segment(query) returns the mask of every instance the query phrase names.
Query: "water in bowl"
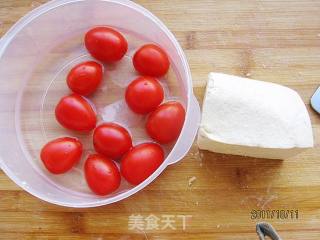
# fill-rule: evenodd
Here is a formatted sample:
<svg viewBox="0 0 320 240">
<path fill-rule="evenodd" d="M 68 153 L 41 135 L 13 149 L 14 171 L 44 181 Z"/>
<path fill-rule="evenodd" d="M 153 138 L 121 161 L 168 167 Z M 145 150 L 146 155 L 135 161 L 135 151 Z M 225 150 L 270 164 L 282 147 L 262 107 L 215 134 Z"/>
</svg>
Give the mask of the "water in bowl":
<svg viewBox="0 0 320 240">
<path fill-rule="evenodd" d="M 84 178 L 83 167 L 85 160 L 89 153 L 94 153 L 92 141 L 92 133 L 84 134 L 78 133 L 65 129 L 55 121 L 54 109 L 60 98 L 71 93 L 66 84 L 66 77 L 71 68 L 75 65 L 84 61 L 90 60 L 94 60 L 87 52 L 83 44 L 84 31 L 82 32 L 74 33 L 66 39 L 61 39 L 44 54 L 39 56 L 37 63 L 28 76 L 28 80 L 25 86 L 21 91 L 21 96 L 17 103 L 17 123 L 20 141 L 28 160 L 37 171 L 44 176 L 46 180 L 60 188 L 73 194 L 78 194 L 82 195 L 92 194 L 87 185 Z M 132 135 L 134 144 L 138 144 L 144 142 L 152 141 L 146 133 L 144 128 L 146 116 L 137 115 L 131 111 L 125 103 L 124 96 L 126 86 L 139 74 L 135 72 L 132 63 L 132 56 L 139 46 L 151 42 L 146 39 L 133 33 L 121 30 L 128 41 L 129 46 L 128 51 L 124 58 L 120 61 L 114 64 L 104 64 L 104 78 L 102 83 L 98 90 L 91 96 L 87 98 L 95 107 L 98 117 L 98 124 L 105 122 L 116 122 L 127 128 Z M 73 136 L 79 138 L 84 145 L 85 150 L 82 158 L 79 164 L 70 171 L 61 175 L 54 175 L 49 173 L 44 167 L 39 157 L 40 150 L 44 144 L 51 140 L 63 136 Z M 178 100 L 182 96 L 173 65 L 166 76 L 159 79 L 165 91 L 165 101 L 172 100 Z M 113 195 L 127 190 L 132 187 L 122 178 L 122 183 L 118 191 L 112 194 Z M 174 144 L 163 146 L 167 155 L 170 151 Z"/>
</svg>

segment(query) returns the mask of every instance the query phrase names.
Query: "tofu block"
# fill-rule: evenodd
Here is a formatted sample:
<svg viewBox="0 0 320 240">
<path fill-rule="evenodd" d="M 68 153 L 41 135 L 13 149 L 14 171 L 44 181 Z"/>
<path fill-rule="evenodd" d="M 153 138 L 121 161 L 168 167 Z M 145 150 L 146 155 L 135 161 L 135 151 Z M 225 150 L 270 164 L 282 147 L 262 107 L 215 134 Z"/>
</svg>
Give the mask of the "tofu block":
<svg viewBox="0 0 320 240">
<path fill-rule="evenodd" d="M 312 127 L 307 110 L 301 98 L 294 90 L 277 84 L 249 79 L 220 73 L 210 73 L 207 85 L 205 97 L 202 110 L 202 118 L 198 136 L 198 145 L 200 149 L 227 154 L 240 155 L 260 158 L 279 159 L 283 159 L 291 157 L 308 148 L 313 147 L 313 138 Z"/>
</svg>

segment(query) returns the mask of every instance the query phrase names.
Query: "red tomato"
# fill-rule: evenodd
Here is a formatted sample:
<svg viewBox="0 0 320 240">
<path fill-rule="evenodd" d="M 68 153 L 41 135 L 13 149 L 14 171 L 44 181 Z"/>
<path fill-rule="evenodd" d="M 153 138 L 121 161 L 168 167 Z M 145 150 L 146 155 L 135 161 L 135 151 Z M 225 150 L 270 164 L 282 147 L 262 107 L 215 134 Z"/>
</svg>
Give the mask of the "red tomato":
<svg viewBox="0 0 320 240">
<path fill-rule="evenodd" d="M 102 66 L 98 63 L 93 61 L 87 61 L 89 62 L 84 62 L 79 64 L 72 68 L 67 77 L 67 84 L 70 89 L 75 93 L 86 96 L 92 94 L 97 88 L 101 82 L 103 77 L 103 70 Z"/>
<path fill-rule="evenodd" d="M 138 145 L 133 148 L 122 158 L 121 163 L 121 173 L 126 180 L 130 183 L 134 185 L 138 185 L 146 179 L 161 165 L 164 160 L 164 153 L 160 145 L 153 143 L 145 143 Z"/>
<path fill-rule="evenodd" d="M 185 117 L 185 111 L 183 107 L 179 102 L 172 101 L 163 104 L 158 107 L 155 111 L 150 114 L 147 120 L 146 127 L 148 133 L 150 137 L 151 137 L 159 143 L 164 144 L 171 142 L 177 139 L 182 129 L 184 123 Z"/>
<path fill-rule="evenodd" d="M 156 77 L 160 77 L 166 74 L 168 70 L 170 65 L 168 57 L 164 50 L 163 50 L 159 47 L 157 45 L 151 44 L 147 44 L 138 49 L 133 58 L 133 63 L 136 70 L 143 75 L 146 75 Z"/>
<path fill-rule="evenodd" d="M 114 162 L 110 159 L 103 156 L 99 154 L 93 154 L 89 155 L 85 163 L 84 169 L 85 173 L 85 177 L 88 185 L 93 192 L 99 195 L 106 195 L 111 193 L 115 191 L 120 185 L 121 180 L 121 176 L 118 168 Z"/>
<path fill-rule="evenodd" d="M 80 141 L 74 138 L 66 137 L 62 137 L 64 138 L 59 138 L 49 142 L 41 149 L 40 157 L 43 162 L 45 166 L 51 173 L 56 174 L 61 174 L 66 172 L 71 169 L 74 165 L 78 163 L 81 157 L 83 149 L 82 145 Z"/>
<path fill-rule="evenodd" d="M 89 131 L 95 128 L 96 124 L 96 114 L 91 105 L 81 96 L 76 94 L 72 94 L 62 98 L 57 105 L 55 109 L 55 113 L 57 121 L 64 127 L 71 130 L 82 131 Z"/>
<path fill-rule="evenodd" d="M 113 159 L 117 159 L 123 156 L 127 152 L 129 151 L 132 146 L 132 141 L 131 137 L 129 133 L 126 129 L 119 125 L 114 123 L 104 123 L 97 127 L 94 131 L 93 138 L 93 142 L 95 150 L 99 153 Z"/>
<path fill-rule="evenodd" d="M 131 110 L 139 114 L 146 114 L 156 109 L 156 108 L 163 100 L 164 96 L 164 92 L 162 87 L 159 82 L 155 78 L 151 77 L 139 77 L 132 81 L 129 85 L 126 90 L 126 96 L 125 94 L 126 101 Z"/>
<path fill-rule="evenodd" d="M 85 36 L 85 45 L 90 54 L 95 58 L 101 61 L 106 62 L 112 62 L 119 61 L 125 54 L 127 52 L 128 46 L 127 42 L 123 35 L 117 31 L 111 28 L 105 27 L 96 27 L 87 32 Z"/>
</svg>

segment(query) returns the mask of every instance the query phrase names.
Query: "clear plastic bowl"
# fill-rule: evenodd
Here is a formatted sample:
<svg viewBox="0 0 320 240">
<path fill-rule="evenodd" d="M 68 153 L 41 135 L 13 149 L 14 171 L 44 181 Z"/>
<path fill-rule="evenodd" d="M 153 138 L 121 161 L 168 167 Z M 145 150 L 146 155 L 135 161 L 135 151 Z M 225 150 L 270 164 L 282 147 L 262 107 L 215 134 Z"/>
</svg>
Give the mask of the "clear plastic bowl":
<svg viewBox="0 0 320 240">
<path fill-rule="evenodd" d="M 48 202 L 64 206 L 75 207 L 91 207 L 109 204 L 126 198 L 140 190 L 151 182 L 169 165 L 177 162 L 182 159 L 191 147 L 197 131 L 200 118 L 200 111 L 198 103 L 193 94 L 190 70 L 183 51 L 171 32 L 167 29 L 163 23 L 148 11 L 135 3 L 123 0 L 55 0 L 43 5 L 29 13 L 15 24 L 0 40 L 0 99 L 0 127 L 1 131 L 0 140 L 0 167 L 15 183 L 33 195 Z M 59 98 L 69 92 L 65 83 L 65 77 L 67 73 L 74 64 L 91 58 L 87 53 L 83 45 L 83 36 L 87 30 L 98 25 L 107 25 L 119 30 L 125 35 L 129 43 L 129 51 L 123 60 L 117 64 L 105 66 L 105 82 L 101 89 L 90 99 L 95 105 L 102 121 L 115 121 L 127 126 L 134 137 L 135 144 L 148 140 L 142 128 L 145 119 L 135 115 L 126 108 L 126 104 L 122 100 L 125 87 L 136 74 L 132 68 L 131 57 L 136 48 L 145 42 L 153 42 L 163 47 L 168 54 L 171 62 L 171 68 L 166 78 L 161 80 L 166 92 L 166 100 L 176 98 L 183 103 L 186 108 L 186 120 L 181 134 L 175 144 L 164 146 L 166 153 L 166 158 L 163 164 L 147 179 L 137 186 L 131 186 L 124 181 L 118 191 L 113 194 L 104 197 L 96 196 L 89 191 L 84 181 L 82 167 L 83 161 L 69 173 L 63 175 L 55 176 L 47 172 L 43 167 L 39 158 L 39 152 L 41 148 L 47 141 L 60 136 L 77 136 L 87 145 L 86 154 L 92 151 L 91 136 L 80 135 L 67 131 L 57 124 L 54 117 L 54 108 Z"/>
</svg>

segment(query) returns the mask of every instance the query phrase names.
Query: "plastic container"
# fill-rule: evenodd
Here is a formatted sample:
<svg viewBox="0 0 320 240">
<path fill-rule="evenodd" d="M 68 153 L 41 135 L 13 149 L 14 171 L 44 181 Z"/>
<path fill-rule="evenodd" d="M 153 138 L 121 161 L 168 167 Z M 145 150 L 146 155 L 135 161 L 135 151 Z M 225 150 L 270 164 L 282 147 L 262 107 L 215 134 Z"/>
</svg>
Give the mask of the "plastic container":
<svg viewBox="0 0 320 240">
<path fill-rule="evenodd" d="M 43 5 L 29 13 L 15 24 L 2 38 L 0 44 L 0 88 L 3 92 L 0 96 L 0 132 L 0 167 L 14 182 L 31 194 L 45 201 L 63 206 L 76 207 L 91 207 L 109 204 L 126 198 L 142 189 L 151 182 L 169 165 L 177 162 L 183 158 L 191 147 L 197 131 L 200 118 L 200 111 L 198 103 L 193 94 L 190 70 L 184 54 L 176 39 L 163 23 L 148 11 L 135 3 L 123 0 L 55 0 Z M 54 106 L 59 97 L 68 93 L 65 83 L 65 75 L 72 65 L 85 59 L 90 59 L 82 44 L 82 39 L 85 32 L 96 25 L 108 25 L 121 31 L 127 37 L 129 44 L 129 51 L 122 65 L 117 66 L 106 66 L 107 76 L 110 72 L 112 80 L 125 78 L 114 71 L 119 68 L 126 68 L 132 54 L 136 47 L 143 42 L 154 42 L 163 47 L 169 55 L 172 68 L 166 81 L 160 81 L 165 85 L 168 100 L 170 97 L 170 92 L 174 91 L 186 108 L 186 119 L 181 135 L 173 146 L 166 146 L 167 156 L 164 162 L 151 176 L 138 186 L 133 186 L 123 183 L 119 190 L 114 194 L 102 197 L 77 189 L 82 183 L 75 181 L 74 185 L 64 185 L 63 181 L 68 177 L 53 176 L 43 169 L 39 159 L 39 151 L 45 142 L 60 135 L 75 136 L 73 132 L 67 132 L 54 121 Z M 109 81 L 91 100 L 100 107 L 103 101 L 107 101 L 106 106 L 121 99 L 124 86 L 110 87 L 114 82 Z M 118 109 L 118 113 L 123 110 L 121 100 L 113 110 Z M 82 169 L 75 169 L 73 175 L 77 177 Z M 80 135 L 88 145 L 91 139 Z M 131 78 L 136 73 L 132 70 L 126 78 Z M 108 116 L 113 115 L 108 109 L 101 109 L 107 111 Z M 135 131 L 133 123 L 131 131 Z"/>
</svg>

